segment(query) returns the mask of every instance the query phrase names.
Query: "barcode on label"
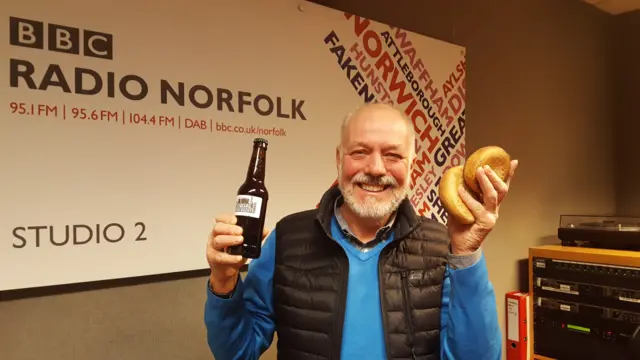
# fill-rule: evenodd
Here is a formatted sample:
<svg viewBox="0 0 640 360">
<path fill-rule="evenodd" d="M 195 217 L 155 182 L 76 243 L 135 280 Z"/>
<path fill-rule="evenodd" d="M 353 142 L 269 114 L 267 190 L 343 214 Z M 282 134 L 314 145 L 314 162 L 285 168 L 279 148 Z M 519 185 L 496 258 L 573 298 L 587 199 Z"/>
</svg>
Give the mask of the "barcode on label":
<svg viewBox="0 0 640 360">
<path fill-rule="evenodd" d="M 259 218 L 260 216 L 262 204 L 262 198 L 248 195 L 238 195 L 236 201 L 235 216 L 244 216 L 256 218 Z"/>
</svg>

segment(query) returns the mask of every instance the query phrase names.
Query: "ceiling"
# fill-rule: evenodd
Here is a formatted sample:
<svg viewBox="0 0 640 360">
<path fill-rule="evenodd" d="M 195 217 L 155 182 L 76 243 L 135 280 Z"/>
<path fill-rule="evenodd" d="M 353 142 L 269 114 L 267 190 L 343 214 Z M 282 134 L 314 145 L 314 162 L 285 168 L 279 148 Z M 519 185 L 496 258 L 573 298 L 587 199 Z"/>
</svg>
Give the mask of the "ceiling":
<svg viewBox="0 0 640 360">
<path fill-rule="evenodd" d="M 640 9 L 640 0 L 582 0 L 585 2 L 591 4 L 605 12 L 615 15 Z"/>
</svg>

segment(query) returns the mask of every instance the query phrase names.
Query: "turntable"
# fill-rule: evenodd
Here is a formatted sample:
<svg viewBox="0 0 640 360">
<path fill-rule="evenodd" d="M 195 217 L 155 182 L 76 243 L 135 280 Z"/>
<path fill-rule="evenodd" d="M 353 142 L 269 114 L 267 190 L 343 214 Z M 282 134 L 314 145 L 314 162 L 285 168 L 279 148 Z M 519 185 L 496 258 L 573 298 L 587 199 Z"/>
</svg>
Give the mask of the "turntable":
<svg viewBox="0 0 640 360">
<path fill-rule="evenodd" d="M 560 225 L 558 229 L 558 236 L 564 246 L 584 247 L 621 250 L 640 251 L 640 218 L 631 217 L 597 216 L 562 215 L 560 218 Z"/>
</svg>

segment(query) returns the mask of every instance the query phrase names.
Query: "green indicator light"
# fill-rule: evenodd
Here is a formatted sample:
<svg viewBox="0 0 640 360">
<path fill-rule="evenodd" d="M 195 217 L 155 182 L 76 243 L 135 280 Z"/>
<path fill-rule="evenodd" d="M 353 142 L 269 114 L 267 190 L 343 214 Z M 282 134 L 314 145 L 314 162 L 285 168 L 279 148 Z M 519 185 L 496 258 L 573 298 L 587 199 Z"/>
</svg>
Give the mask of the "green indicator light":
<svg viewBox="0 0 640 360">
<path fill-rule="evenodd" d="M 567 324 L 567 328 L 574 330 L 583 332 L 590 333 L 590 329 L 588 328 L 583 327 L 569 324 Z"/>
</svg>

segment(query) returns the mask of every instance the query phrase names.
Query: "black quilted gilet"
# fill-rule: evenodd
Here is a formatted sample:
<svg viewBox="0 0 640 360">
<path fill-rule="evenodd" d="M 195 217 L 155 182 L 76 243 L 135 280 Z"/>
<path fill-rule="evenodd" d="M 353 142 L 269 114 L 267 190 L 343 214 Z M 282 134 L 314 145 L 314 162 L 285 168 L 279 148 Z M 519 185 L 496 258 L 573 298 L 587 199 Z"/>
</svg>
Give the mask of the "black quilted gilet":
<svg viewBox="0 0 640 360">
<path fill-rule="evenodd" d="M 323 197 L 319 208 L 290 215 L 282 219 L 276 226 L 276 260 L 273 284 L 278 343 L 278 359 L 313 360 L 325 359 L 340 360 L 340 355 L 348 274 L 348 259 L 341 246 L 332 239 L 330 227 L 334 201 L 340 194 L 337 187 L 332 187 Z M 388 360 L 413 359 L 435 360 L 440 358 L 440 311 L 442 288 L 449 249 L 449 237 L 445 226 L 433 220 L 417 216 L 411 204 L 406 199 L 400 206 L 394 227 L 395 240 L 386 246 L 379 258 L 379 282 L 384 329 L 386 340 L 387 356 Z"/>
</svg>

